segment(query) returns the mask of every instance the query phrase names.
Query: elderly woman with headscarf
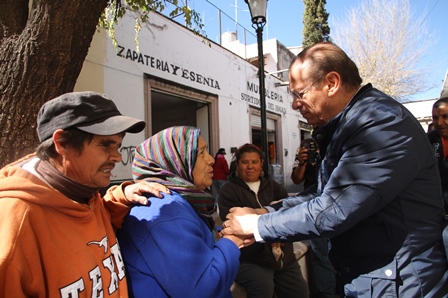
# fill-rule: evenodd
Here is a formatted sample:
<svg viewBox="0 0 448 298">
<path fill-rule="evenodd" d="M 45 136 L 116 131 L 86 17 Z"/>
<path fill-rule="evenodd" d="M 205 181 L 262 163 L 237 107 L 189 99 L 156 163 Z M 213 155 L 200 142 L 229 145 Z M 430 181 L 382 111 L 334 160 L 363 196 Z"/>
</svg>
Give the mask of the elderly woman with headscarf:
<svg viewBox="0 0 448 298">
<path fill-rule="evenodd" d="M 164 185 L 171 190 L 171 194 L 164 194 L 164 199 L 148 196 L 149 204 L 145 206 L 134 206 L 125 220 L 122 228 L 117 234 L 125 264 L 130 296 L 137 297 L 231 297 L 230 288 L 238 271 L 240 250 L 243 240 L 233 236 L 222 238 L 216 233 L 212 216 L 215 210 L 213 197 L 207 189 L 212 183 L 214 158 L 208 153 L 208 146 L 200 134 L 200 129 L 186 126 L 178 126 L 163 130 L 145 141 L 136 148 L 132 169 L 134 179 L 156 182 Z"/>
</svg>

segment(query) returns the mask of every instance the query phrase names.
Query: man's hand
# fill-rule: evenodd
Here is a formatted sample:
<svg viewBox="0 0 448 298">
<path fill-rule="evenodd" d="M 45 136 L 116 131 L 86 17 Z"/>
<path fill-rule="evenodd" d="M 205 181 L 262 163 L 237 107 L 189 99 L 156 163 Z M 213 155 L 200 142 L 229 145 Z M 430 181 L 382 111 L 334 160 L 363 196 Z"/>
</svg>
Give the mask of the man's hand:
<svg viewBox="0 0 448 298">
<path fill-rule="evenodd" d="M 230 209 L 227 215 L 225 220 L 222 225 L 223 229 L 222 231 L 223 235 L 236 235 L 244 237 L 245 239 L 252 238 L 256 227 L 259 215 L 257 213 L 258 209 L 254 209 L 246 207 L 243 208 L 239 207 L 235 207 Z"/>
<path fill-rule="evenodd" d="M 162 192 L 168 194 L 170 193 L 169 189 L 163 185 L 155 182 L 138 181 L 136 183 L 128 185 L 124 188 L 124 193 L 128 201 L 133 203 L 137 203 L 143 205 L 148 205 L 148 199 L 142 193 L 149 193 L 159 198 L 162 198 Z"/>
<path fill-rule="evenodd" d="M 299 165 L 302 165 L 308 161 L 308 149 L 307 149 L 303 147 L 299 149 L 298 157 L 299 163 Z"/>
</svg>

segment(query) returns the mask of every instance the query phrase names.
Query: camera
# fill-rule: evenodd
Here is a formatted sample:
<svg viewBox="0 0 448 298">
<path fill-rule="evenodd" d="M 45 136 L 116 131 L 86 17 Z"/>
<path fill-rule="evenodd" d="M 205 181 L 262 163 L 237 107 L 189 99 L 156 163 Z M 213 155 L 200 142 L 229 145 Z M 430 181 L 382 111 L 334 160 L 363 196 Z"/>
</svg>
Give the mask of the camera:
<svg viewBox="0 0 448 298">
<path fill-rule="evenodd" d="M 318 154 L 316 150 L 316 147 L 314 146 L 310 146 L 310 148 L 308 148 L 308 161 L 311 162 L 315 162 L 317 159 L 317 154 Z M 313 142 L 312 144 L 314 144 Z"/>
<path fill-rule="evenodd" d="M 314 139 L 310 138 L 306 138 L 308 139 L 304 139 L 301 143 L 301 147 L 304 148 L 306 148 L 308 151 L 308 162 L 311 163 L 315 163 L 319 161 L 320 157 L 319 153 L 318 152 L 318 146 Z"/>
</svg>

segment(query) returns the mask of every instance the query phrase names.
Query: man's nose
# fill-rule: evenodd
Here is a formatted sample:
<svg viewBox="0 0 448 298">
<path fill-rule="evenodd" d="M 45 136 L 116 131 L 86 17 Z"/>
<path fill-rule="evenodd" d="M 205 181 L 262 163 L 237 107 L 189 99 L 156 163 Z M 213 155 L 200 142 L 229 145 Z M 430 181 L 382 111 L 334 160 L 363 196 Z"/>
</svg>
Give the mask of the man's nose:
<svg viewBox="0 0 448 298">
<path fill-rule="evenodd" d="M 294 98 L 292 102 L 292 109 L 296 110 L 300 108 L 302 105 L 301 100 L 297 98 Z"/>
<path fill-rule="evenodd" d="M 122 158 L 122 156 L 120 152 L 118 151 L 120 150 L 111 150 L 112 152 L 110 154 L 110 159 L 112 160 L 116 163 L 121 162 Z"/>
</svg>

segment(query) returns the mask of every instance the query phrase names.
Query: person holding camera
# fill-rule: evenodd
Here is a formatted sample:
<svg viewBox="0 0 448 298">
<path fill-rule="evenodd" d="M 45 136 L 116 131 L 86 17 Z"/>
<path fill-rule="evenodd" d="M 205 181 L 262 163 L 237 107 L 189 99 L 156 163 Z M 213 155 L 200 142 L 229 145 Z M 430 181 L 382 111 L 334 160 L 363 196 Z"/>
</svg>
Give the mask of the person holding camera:
<svg viewBox="0 0 448 298">
<path fill-rule="evenodd" d="M 324 237 L 310 240 L 310 263 L 312 264 L 307 266 L 310 272 L 308 281 L 311 298 L 335 298 L 336 282 L 334 270 L 328 256 L 328 239 Z M 292 181 L 297 185 L 303 182 L 304 190 L 317 183 L 317 167 L 320 160 L 320 152 L 314 139 L 308 138 L 301 141 L 300 147 L 297 150 L 291 176 Z"/>
<path fill-rule="evenodd" d="M 306 189 L 317 182 L 317 169 L 316 165 L 319 157 L 319 152 L 313 139 L 309 138 L 302 141 L 300 146 L 297 150 L 291 176 L 292 181 L 296 184 L 299 184 L 303 182 L 304 189 Z"/>
</svg>

